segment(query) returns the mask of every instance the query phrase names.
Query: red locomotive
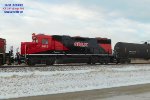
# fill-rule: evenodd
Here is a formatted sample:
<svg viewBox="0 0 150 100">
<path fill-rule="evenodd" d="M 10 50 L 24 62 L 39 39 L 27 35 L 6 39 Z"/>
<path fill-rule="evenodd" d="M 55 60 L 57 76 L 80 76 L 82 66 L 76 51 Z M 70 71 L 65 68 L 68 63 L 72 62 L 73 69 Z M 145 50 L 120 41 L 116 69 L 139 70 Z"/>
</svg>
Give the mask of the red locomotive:
<svg viewBox="0 0 150 100">
<path fill-rule="evenodd" d="M 51 35 L 37 34 L 37 36 L 34 32 L 32 35 L 32 42 L 22 42 L 21 45 L 21 55 L 25 58 L 28 65 L 43 64 L 51 65 L 55 63 L 86 63 L 90 64 L 101 63 L 106 63 L 111 62 L 111 61 L 113 57 L 112 55 L 111 40 L 106 38 L 95 38 L 77 37 L 72 37 L 64 35 Z"/>
</svg>

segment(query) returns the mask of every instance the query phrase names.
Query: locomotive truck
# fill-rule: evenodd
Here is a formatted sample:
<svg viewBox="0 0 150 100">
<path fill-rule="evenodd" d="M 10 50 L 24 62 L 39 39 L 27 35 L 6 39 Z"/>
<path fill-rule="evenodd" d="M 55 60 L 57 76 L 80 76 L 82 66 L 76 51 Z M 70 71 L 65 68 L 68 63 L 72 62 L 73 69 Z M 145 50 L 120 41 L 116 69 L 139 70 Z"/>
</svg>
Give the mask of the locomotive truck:
<svg viewBox="0 0 150 100">
<path fill-rule="evenodd" d="M 110 39 L 97 37 L 97 38 L 80 37 L 78 36 L 74 37 L 63 35 L 51 35 L 37 34 L 37 36 L 34 32 L 32 35 L 32 42 L 21 42 L 21 56 L 25 58 L 28 65 L 43 64 L 49 65 L 53 65 L 55 63 L 86 63 L 90 64 L 101 63 L 101 64 L 106 63 L 113 62 L 113 56 L 112 52 L 111 41 Z"/>
</svg>

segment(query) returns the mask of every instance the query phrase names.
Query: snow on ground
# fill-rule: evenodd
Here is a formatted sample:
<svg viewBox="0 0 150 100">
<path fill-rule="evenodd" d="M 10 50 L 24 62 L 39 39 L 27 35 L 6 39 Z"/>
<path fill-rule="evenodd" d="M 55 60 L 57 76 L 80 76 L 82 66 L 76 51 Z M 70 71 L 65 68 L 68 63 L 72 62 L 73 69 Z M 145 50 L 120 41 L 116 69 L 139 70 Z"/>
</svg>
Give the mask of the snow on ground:
<svg viewBox="0 0 150 100">
<path fill-rule="evenodd" d="M 73 69 L 74 70 L 69 69 L 69 70 L 54 70 L 50 71 L 51 67 L 45 68 L 32 68 L 32 70 L 29 68 L 23 68 L 21 71 L 21 67 L 18 71 L 17 67 L 14 71 L 14 69 L 0 69 L 0 99 L 4 99 L 11 98 L 29 96 L 41 95 L 52 94 L 68 92 L 78 91 L 87 90 L 98 89 L 114 87 L 125 86 L 139 84 L 150 83 L 150 65 L 104 65 L 88 66 L 88 67 L 84 65 L 85 66 L 75 66 L 76 68 L 72 67 Z M 56 69 L 59 69 L 59 65 L 58 67 L 57 65 Z M 63 69 L 62 66 L 60 66 Z M 43 69 L 45 70 L 40 70 Z"/>
</svg>

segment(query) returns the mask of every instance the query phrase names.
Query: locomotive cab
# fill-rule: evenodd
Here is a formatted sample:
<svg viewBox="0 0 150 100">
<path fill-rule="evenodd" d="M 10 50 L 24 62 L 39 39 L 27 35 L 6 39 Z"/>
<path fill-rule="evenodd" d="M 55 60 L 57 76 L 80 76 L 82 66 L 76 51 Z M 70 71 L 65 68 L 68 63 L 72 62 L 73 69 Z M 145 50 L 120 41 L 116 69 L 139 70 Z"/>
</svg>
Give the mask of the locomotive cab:
<svg viewBox="0 0 150 100">
<path fill-rule="evenodd" d="M 38 34 L 36 35 L 34 32 L 32 35 L 32 42 L 22 42 L 21 45 L 21 55 L 23 55 L 26 61 L 25 62 L 29 65 L 39 64 L 43 64 L 44 63 L 45 65 L 46 61 L 48 65 L 52 60 L 46 56 L 44 55 L 48 55 L 54 47 L 53 48 L 52 41 L 52 37 L 50 35 Z"/>
<path fill-rule="evenodd" d="M 46 51 L 51 48 L 50 43 L 51 45 L 51 37 L 43 34 L 37 34 L 36 36 L 34 32 L 32 35 L 32 42 L 22 42 L 21 45 L 21 52 L 22 50 L 21 54 L 25 55 L 26 54 L 37 54 L 37 53 Z"/>
</svg>

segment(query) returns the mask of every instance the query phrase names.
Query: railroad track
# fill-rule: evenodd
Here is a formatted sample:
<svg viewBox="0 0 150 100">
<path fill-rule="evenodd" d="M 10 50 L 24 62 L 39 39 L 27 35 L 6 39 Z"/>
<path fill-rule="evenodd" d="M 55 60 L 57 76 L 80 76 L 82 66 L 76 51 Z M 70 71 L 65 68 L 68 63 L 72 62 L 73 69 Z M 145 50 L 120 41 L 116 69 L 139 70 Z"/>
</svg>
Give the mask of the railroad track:
<svg viewBox="0 0 150 100">
<path fill-rule="evenodd" d="M 8 65 L 0 66 L 0 68 L 14 68 L 12 67 L 16 68 L 19 67 L 17 68 L 24 67 L 45 67 L 58 66 L 82 66 L 87 65 L 85 66 L 89 66 L 91 65 L 83 64 L 55 64 L 53 65 L 37 65 L 33 66 L 23 65 Z M 96 65 L 97 65 L 97 64 L 96 63 Z"/>
<path fill-rule="evenodd" d="M 117 65 L 115 66 L 120 65 L 139 65 L 150 64 L 150 63 L 137 63 L 123 64 L 116 64 L 112 63 L 110 64 L 92 64 L 94 65 L 86 64 L 60 64 L 48 65 L 44 65 L 42 64 L 41 66 L 41 64 L 33 66 L 23 65 L 8 65 L 0 66 L 0 68 L 15 68 L 28 67 L 52 67 L 53 65 L 53 67 L 57 66 L 55 67 L 60 66 L 94 66 L 105 65 L 109 65 L 107 66 L 112 65 Z"/>
</svg>

